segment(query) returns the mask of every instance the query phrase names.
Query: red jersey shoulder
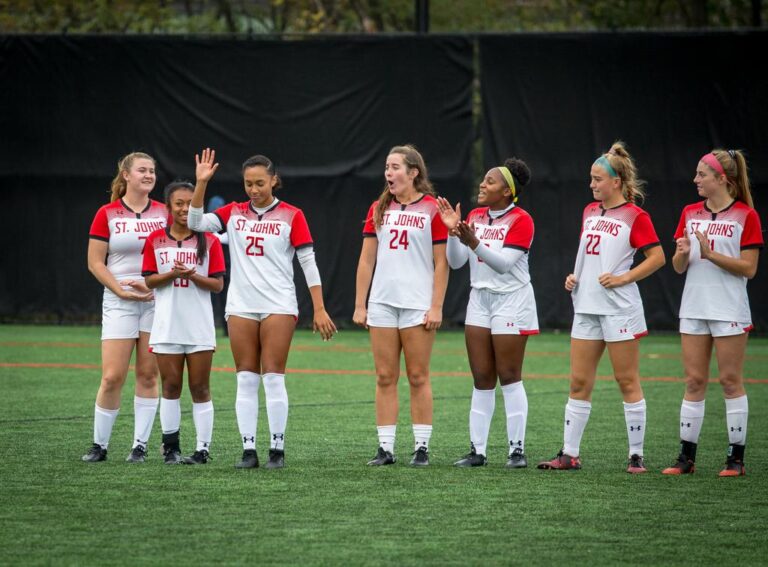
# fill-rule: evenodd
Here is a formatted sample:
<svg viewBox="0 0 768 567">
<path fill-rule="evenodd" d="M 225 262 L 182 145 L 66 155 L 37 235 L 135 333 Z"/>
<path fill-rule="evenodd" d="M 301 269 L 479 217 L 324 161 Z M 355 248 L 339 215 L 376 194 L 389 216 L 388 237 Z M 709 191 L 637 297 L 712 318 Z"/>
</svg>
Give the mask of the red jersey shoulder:
<svg viewBox="0 0 768 567">
<path fill-rule="evenodd" d="M 489 207 L 479 207 L 470 211 L 466 219 L 466 223 L 477 222 L 482 220 L 486 220 Z"/>
<path fill-rule="evenodd" d="M 294 217 L 298 214 L 303 215 L 303 211 L 299 208 L 293 205 L 291 205 L 283 201 L 280 201 L 277 206 L 266 213 L 263 218 L 269 217 L 270 220 L 276 220 L 286 222 L 287 224 L 291 224 Z"/>
<path fill-rule="evenodd" d="M 159 245 L 163 245 L 167 238 L 167 234 L 166 229 L 157 229 L 149 234 L 147 237 L 147 243 L 153 246 Z"/>
<path fill-rule="evenodd" d="M 141 214 L 141 218 L 160 218 L 164 217 L 169 218 L 170 223 L 170 217 L 168 209 L 165 204 L 154 200 L 150 200 L 150 204 Z"/>
</svg>

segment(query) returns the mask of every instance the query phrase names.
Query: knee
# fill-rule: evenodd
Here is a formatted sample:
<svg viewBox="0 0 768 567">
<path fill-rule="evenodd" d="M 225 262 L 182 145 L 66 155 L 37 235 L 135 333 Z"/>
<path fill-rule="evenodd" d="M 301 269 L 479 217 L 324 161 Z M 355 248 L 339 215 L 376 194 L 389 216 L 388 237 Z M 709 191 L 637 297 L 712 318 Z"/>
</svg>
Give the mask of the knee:
<svg viewBox="0 0 768 567">
<path fill-rule="evenodd" d="M 521 368 L 517 367 L 506 369 L 499 369 L 499 380 L 502 385 L 508 385 L 513 383 L 520 382 L 522 378 Z"/>
<path fill-rule="evenodd" d="M 190 387 L 190 393 L 193 400 L 196 404 L 197 403 L 210 400 L 210 389 L 208 385 L 195 385 Z"/>
<path fill-rule="evenodd" d="M 125 374 L 121 374 L 108 372 L 102 376 L 101 383 L 101 390 L 104 392 L 119 392 L 121 390 L 126 378 Z"/>
<path fill-rule="evenodd" d="M 179 399 L 181 395 L 181 384 L 179 383 L 164 381 L 162 385 L 162 389 L 163 397 L 167 399 Z"/>
<path fill-rule="evenodd" d="M 381 389 L 385 389 L 396 388 L 399 378 L 399 374 L 392 372 L 377 373 L 377 387 Z"/>
<path fill-rule="evenodd" d="M 742 381 L 739 375 L 732 373 L 721 374 L 719 380 L 724 394 L 726 398 L 736 397 L 742 393 Z"/>
<path fill-rule="evenodd" d="M 428 372 L 413 372 L 408 375 L 409 386 L 413 389 L 419 389 L 430 386 L 430 381 Z"/>
<path fill-rule="evenodd" d="M 624 393 L 634 392 L 636 390 L 640 387 L 639 378 L 637 374 L 631 373 L 633 374 L 616 374 L 615 379 L 621 391 Z"/>
<path fill-rule="evenodd" d="M 685 386 L 687 394 L 696 395 L 700 395 L 706 392 L 707 384 L 707 377 L 687 375 L 685 379 Z"/>
<path fill-rule="evenodd" d="M 587 379 L 577 376 L 571 376 L 570 387 L 570 396 L 573 398 L 581 399 L 582 396 L 587 395 L 587 396 L 591 393 L 592 387 L 591 383 Z"/>
<path fill-rule="evenodd" d="M 153 370 L 147 370 L 139 371 L 137 368 L 136 375 L 136 380 L 137 386 L 143 388 L 148 389 L 155 388 L 157 384 L 157 380 L 158 376 L 157 372 Z"/>
</svg>

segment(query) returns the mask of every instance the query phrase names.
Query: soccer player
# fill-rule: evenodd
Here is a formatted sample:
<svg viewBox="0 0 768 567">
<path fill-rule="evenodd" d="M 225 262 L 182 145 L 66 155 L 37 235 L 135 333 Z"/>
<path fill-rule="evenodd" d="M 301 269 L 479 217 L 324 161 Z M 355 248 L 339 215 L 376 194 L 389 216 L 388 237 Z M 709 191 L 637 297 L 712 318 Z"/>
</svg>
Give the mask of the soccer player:
<svg viewBox="0 0 768 567">
<path fill-rule="evenodd" d="M 440 218 L 436 200 L 423 157 L 412 145 L 392 147 L 386 160 L 384 190 L 368 211 L 363 233 L 364 238 L 357 271 L 354 323 L 369 329 L 377 380 L 375 401 L 379 446 L 376 456 L 367 464 L 373 466 L 395 464 L 394 448 L 398 415 L 398 398 L 397 387 L 400 371 L 400 356 L 403 352 L 410 389 L 411 411 L 415 448 L 410 465 L 425 466 L 429 464 L 429 443 L 432 431 L 433 402 L 429 373 L 429 364 L 436 331 L 442 323 L 442 310 L 449 270 L 445 253 L 447 230 Z M 366 305 L 369 288 L 370 296 Z"/>
<path fill-rule="evenodd" d="M 747 291 L 747 281 L 756 275 L 759 252 L 764 243 L 758 214 L 754 211 L 745 157 L 740 151 L 716 149 L 702 157 L 697 166 L 694 182 L 703 201 L 687 206 L 683 211 L 675 234 L 676 250 L 672 260 L 675 271 L 686 276 L 680 311 L 680 330 L 686 385 L 680 412 L 680 429 L 681 449 L 676 463 L 662 471 L 666 475 L 694 474 L 697 445 L 705 411 L 705 400 L 713 345 L 716 355 L 720 380 L 725 400 L 729 447 L 725 466 L 719 475 L 724 477 L 745 475 L 744 460 L 748 415 L 748 402 L 743 383 L 743 366 L 749 330 L 753 329 Z"/>
<path fill-rule="evenodd" d="M 127 460 L 134 463 L 144 462 L 148 442 L 158 405 L 157 380 L 158 371 L 155 357 L 148 349 L 154 309 L 153 293 L 145 284 L 141 276 L 142 250 L 149 233 L 166 226 L 168 213 L 164 204 L 148 198 L 156 183 L 155 160 L 145 153 L 133 152 L 119 160 L 117 174 L 111 184 L 111 203 L 99 208 L 89 230 L 88 269 L 104 287 L 102 311 L 102 377 L 95 404 L 93 446 L 81 459 L 86 462 L 105 461 L 112 430 L 120 407 L 121 390 L 127 376 L 132 352 L 136 350 L 135 374 L 136 378 L 134 404 L 135 422 L 133 447 Z"/>
<path fill-rule="evenodd" d="M 636 204 L 644 196 L 634 163 L 622 142 L 616 142 L 607 153 L 598 157 L 591 167 L 591 188 L 594 199 L 584 210 L 579 247 L 574 272 L 566 277 L 565 287 L 572 295 L 574 314 L 571 336 L 571 364 L 570 395 L 565 408 L 563 449 L 552 460 L 539 463 L 539 469 L 581 469 L 580 444 L 591 410 L 591 397 L 599 361 L 607 345 L 615 377 L 622 395 L 629 446 L 628 474 L 646 473 L 643 455 L 646 418 L 646 405 L 639 378 L 639 338 L 647 334 L 642 302 L 636 282 L 647 277 L 664 265 L 665 257 L 649 215 Z M 639 249 L 646 257 L 633 268 L 633 259 Z"/>
<path fill-rule="evenodd" d="M 470 212 L 465 222 L 461 221 L 460 204 L 453 209 L 444 198 L 437 198 L 440 215 L 450 234 L 447 246 L 447 257 L 451 268 L 458 269 L 469 260 L 471 288 L 465 323 L 465 340 L 474 383 L 469 419 L 470 452 L 454 464 L 462 468 L 487 465 L 486 449 L 489 430 L 495 407 L 495 390 L 498 379 L 505 403 L 509 448 L 507 468 L 526 468 L 527 464 L 524 448 L 528 403 L 522 380 L 522 367 L 528 336 L 539 333 L 535 298 L 528 269 L 528 253 L 534 236 L 534 224 L 530 215 L 516 205 L 521 189 L 530 181 L 530 170 L 523 160 L 510 158 L 501 166 L 490 169 L 480 184 L 477 200 L 479 207 Z"/>
<path fill-rule="evenodd" d="M 211 292 L 218 293 L 223 289 L 224 258 L 221 243 L 214 235 L 197 233 L 189 229 L 187 222 L 194 186 L 186 182 L 174 182 L 165 187 L 165 201 L 173 221 L 170 227 L 153 232 L 148 238 L 144 251 L 142 271 L 147 287 L 155 290 L 156 311 L 150 336 L 150 348 L 156 355 L 162 383 L 162 397 L 160 403 L 160 419 L 163 432 L 164 459 L 166 464 L 204 464 L 208 462 L 214 419 L 214 413 L 209 384 L 213 355 L 216 344 Z M 188 383 L 193 402 L 193 418 L 197 435 L 196 451 L 184 460 L 181 455 L 179 432 L 181 417 L 180 399 L 185 361 L 188 373 Z"/>
<path fill-rule="evenodd" d="M 306 280 L 314 307 L 313 328 L 321 334 L 323 340 L 330 340 L 337 329 L 324 307 L 320 275 L 316 265 L 312 238 L 304 215 L 301 210 L 278 199 L 272 194 L 282 185 L 273 162 L 265 156 L 257 155 L 248 158 L 241 166 L 247 202 L 229 204 L 205 215 L 203 207 L 207 185 L 218 167 L 213 150 L 206 148 L 201 155 L 196 155 L 196 184 L 187 222 L 192 230 L 216 232 L 226 228 L 228 236 L 232 273 L 227 299 L 226 310 L 230 341 L 237 372 L 236 414 L 244 449 L 242 459 L 235 466 L 239 468 L 257 468 L 259 463 L 255 442 L 257 428 L 259 384 L 263 379 L 271 440 L 267 468 L 282 468 L 284 464 L 284 446 L 288 412 L 288 398 L 285 383 L 285 368 L 298 314 L 298 307 L 293 276 L 293 256 L 297 256 Z"/>
</svg>

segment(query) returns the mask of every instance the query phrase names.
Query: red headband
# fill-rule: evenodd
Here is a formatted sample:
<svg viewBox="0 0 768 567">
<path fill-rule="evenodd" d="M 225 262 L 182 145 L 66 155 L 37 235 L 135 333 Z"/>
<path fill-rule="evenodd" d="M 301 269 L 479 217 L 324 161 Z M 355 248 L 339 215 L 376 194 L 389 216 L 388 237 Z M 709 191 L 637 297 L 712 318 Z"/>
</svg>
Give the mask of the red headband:
<svg viewBox="0 0 768 567">
<path fill-rule="evenodd" d="M 724 176 L 726 175 L 724 169 L 722 165 L 713 153 L 708 153 L 700 158 L 700 161 L 704 163 L 717 172 Z"/>
</svg>

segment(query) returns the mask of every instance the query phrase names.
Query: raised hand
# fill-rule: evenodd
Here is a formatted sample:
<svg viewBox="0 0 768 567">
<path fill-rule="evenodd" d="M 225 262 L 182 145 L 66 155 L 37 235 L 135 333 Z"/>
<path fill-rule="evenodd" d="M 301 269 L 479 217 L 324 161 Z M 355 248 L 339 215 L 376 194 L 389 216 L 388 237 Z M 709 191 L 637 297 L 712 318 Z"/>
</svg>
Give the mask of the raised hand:
<svg viewBox="0 0 768 567">
<path fill-rule="evenodd" d="M 215 163 L 215 150 L 206 147 L 202 152 L 201 155 L 195 154 L 196 168 L 196 180 L 207 183 L 213 176 L 219 165 L 218 163 Z"/>
<path fill-rule="evenodd" d="M 461 216 L 460 203 L 457 203 L 455 209 L 451 207 L 450 203 L 443 197 L 437 197 L 438 210 L 442 221 L 449 231 L 453 231 L 461 220 Z"/>
</svg>

